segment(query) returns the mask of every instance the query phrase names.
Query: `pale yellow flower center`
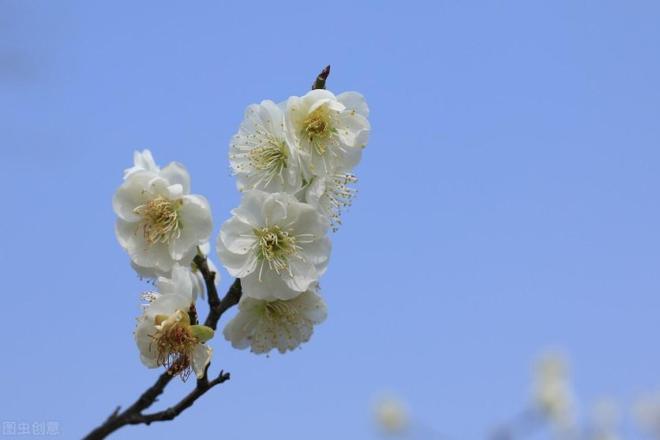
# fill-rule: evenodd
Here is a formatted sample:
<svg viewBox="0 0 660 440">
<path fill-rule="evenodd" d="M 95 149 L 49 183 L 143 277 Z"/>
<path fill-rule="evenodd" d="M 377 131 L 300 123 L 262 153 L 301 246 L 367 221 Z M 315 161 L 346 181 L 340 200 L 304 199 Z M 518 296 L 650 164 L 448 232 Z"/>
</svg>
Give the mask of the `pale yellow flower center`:
<svg viewBox="0 0 660 440">
<path fill-rule="evenodd" d="M 254 169 L 265 172 L 266 176 L 266 183 L 270 183 L 277 175 L 281 177 L 283 172 L 287 167 L 288 154 L 284 141 L 279 141 L 271 139 L 264 144 L 249 151 L 248 155 L 250 164 Z"/>
<path fill-rule="evenodd" d="M 142 205 L 135 208 L 133 212 L 142 217 L 142 222 L 144 237 L 146 242 L 151 245 L 158 243 L 168 243 L 180 237 L 182 226 L 180 216 L 180 210 L 182 203 L 181 199 L 173 200 L 169 200 L 161 196 L 159 196 Z"/>
<path fill-rule="evenodd" d="M 266 313 L 273 317 L 277 317 L 284 316 L 290 314 L 290 307 L 285 301 L 279 300 L 274 301 L 270 301 L 265 303 L 265 309 Z"/>
<path fill-rule="evenodd" d="M 309 141 L 319 155 L 324 155 L 327 149 L 325 142 L 330 136 L 333 131 L 330 114 L 325 106 L 321 106 L 308 115 L 303 122 L 303 134 Z"/>
<path fill-rule="evenodd" d="M 296 238 L 280 228 L 281 227 L 276 225 L 268 227 L 254 229 L 254 233 L 257 238 L 256 249 L 258 260 L 267 262 L 270 268 L 278 273 L 281 271 L 288 269 L 288 262 L 289 258 L 295 255 L 299 248 L 296 244 Z"/>
<path fill-rule="evenodd" d="M 277 300 L 265 302 L 263 311 L 265 319 L 274 322 L 280 323 L 287 322 L 293 324 L 298 322 L 298 309 L 292 306 L 289 301 Z"/>
</svg>

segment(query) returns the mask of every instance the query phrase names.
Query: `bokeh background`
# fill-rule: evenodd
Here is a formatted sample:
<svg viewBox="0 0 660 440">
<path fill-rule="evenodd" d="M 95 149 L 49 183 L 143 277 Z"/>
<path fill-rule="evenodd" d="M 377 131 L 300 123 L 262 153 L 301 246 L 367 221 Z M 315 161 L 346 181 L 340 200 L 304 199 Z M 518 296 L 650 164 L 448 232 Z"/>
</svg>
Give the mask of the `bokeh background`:
<svg viewBox="0 0 660 440">
<path fill-rule="evenodd" d="M 375 395 L 387 391 L 406 399 L 413 417 L 454 439 L 479 439 L 528 404 L 531 364 L 547 346 L 568 354 L 583 413 L 601 396 L 611 396 L 626 408 L 641 394 L 660 388 L 660 247 L 658 191 L 660 183 L 660 4 L 656 1 L 449 1 L 217 2 L 0 0 L 0 187 L 2 191 L 0 266 L 2 280 L 0 390 L 0 421 L 58 421 L 62 438 L 79 438 L 107 417 L 116 405 L 129 405 L 160 373 L 141 366 L 132 336 L 141 292 L 150 288 L 135 276 L 114 237 L 111 198 L 135 149 L 150 148 L 161 165 L 177 159 L 192 173 L 193 190 L 211 200 L 216 230 L 240 200 L 228 167 L 227 145 L 249 103 L 304 94 L 323 65 L 332 64 L 329 89 L 362 91 L 371 106 L 372 137 L 359 167 L 359 195 L 334 238 L 332 262 L 322 284 L 330 315 L 301 350 L 285 355 L 258 356 L 233 349 L 221 337 L 215 338 L 213 368 L 231 371 L 231 381 L 211 391 L 174 422 L 122 429 L 112 438 L 331 439 L 377 439 L 369 408 Z M 175 383 L 159 404 L 173 403 L 193 385 Z M 623 425 L 624 438 L 643 438 L 629 420 Z M 232 281 L 223 270 L 222 290 Z"/>
</svg>

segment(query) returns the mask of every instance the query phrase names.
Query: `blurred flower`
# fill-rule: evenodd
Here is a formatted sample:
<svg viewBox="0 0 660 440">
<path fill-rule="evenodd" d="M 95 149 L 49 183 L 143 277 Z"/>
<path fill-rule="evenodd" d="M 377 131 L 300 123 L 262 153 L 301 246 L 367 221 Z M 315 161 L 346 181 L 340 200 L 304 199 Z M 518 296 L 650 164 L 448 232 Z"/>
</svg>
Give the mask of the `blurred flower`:
<svg viewBox="0 0 660 440">
<path fill-rule="evenodd" d="M 359 162 L 363 147 L 367 144 L 370 128 L 368 117 L 368 108 L 363 96 L 355 92 L 347 92 L 336 96 L 328 90 L 319 89 L 308 92 L 304 97 L 291 96 L 287 101 L 286 118 L 288 132 L 299 149 L 306 179 L 312 176 L 323 176 L 350 170 Z"/>
<path fill-rule="evenodd" d="M 258 190 L 252 190 L 244 193 L 240 206 L 232 211 L 232 217 L 222 225 L 217 242 L 217 250 L 220 259 L 231 275 L 241 279 L 243 295 L 258 299 L 291 299 L 310 288 L 324 272 L 327 266 L 332 245 L 326 235 L 329 224 L 312 206 L 298 201 L 291 195 L 284 193 L 269 194 Z"/>
<path fill-rule="evenodd" d="M 646 431 L 656 439 L 660 439 L 660 392 L 656 392 L 647 394 L 638 399 L 633 408 L 633 412 L 637 423 L 642 430 Z"/>
<path fill-rule="evenodd" d="M 534 373 L 533 397 L 535 403 L 541 412 L 553 423 L 555 427 L 561 430 L 570 430 L 575 426 L 574 403 L 573 393 L 568 377 L 568 368 L 563 357 L 556 353 L 548 353 L 540 358 L 536 365 Z"/>
<path fill-rule="evenodd" d="M 301 344 L 308 341 L 312 335 L 314 326 L 324 321 L 327 314 L 326 304 L 316 291 L 311 289 L 291 299 L 270 301 L 254 299 L 244 295 L 239 304 L 239 313 L 228 323 L 223 332 L 226 339 L 231 342 L 233 347 L 241 349 L 250 347 L 251 351 L 258 354 L 268 352 L 275 348 L 281 353 L 297 348 Z"/>
<path fill-rule="evenodd" d="M 237 185 L 240 190 L 259 189 L 268 192 L 285 192 L 293 194 L 300 190 L 302 186 L 302 173 L 299 166 L 297 149 L 292 149 L 286 137 L 284 114 L 279 106 L 270 100 L 266 100 L 258 104 L 250 105 L 246 111 L 238 132 L 232 139 L 229 155 L 231 166 L 237 178 Z"/>
<path fill-rule="evenodd" d="M 203 196 L 189 194 L 189 177 L 184 168 L 177 164 L 173 164 L 158 172 L 153 171 L 151 155 L 146 153 L 136 154 L 136 167 L 147 167 L 128 171 L 126 179 L 114 195 L 113 207 L 117 216 L 116 227 L 116 235 L 121 246 L 126 249 L 131 259 L 138 267 L 147 269 L 154 268 L 157 273 L 169 272 L 176 261 L 188 266 L 195 255 L 197 246 L 207 242 L 212 229 L 212 223 L 209 205 Z"/>
<path fill-rule="evenodd" d="M 189 313 L 193 304 L 191 279 L 187 268 L 176 265 L 172 271 L 172 278 L 158 278 L 157 285 L 159 292 L 151 292 L 143 297 L 150 302 L 144 306 L 143 314 L 138 319 L 135 338 L 143 364 L 150 368 L 165 366 L 171 374 L 180 376 L 185 379 L 193 370 L 199 379 L 203 376 L 205 367 L 209 363 L 212 350 L 204 343 L 213 336 L 213 330 L 207 327 L 191 323 Z"/>
<path fill-rule="evenodd" d="M 611 399 L 601 399 L 597 401 L 592 409 L 592 440 L 620 440 L 617 432 L 620 418 L 619 409 L 615 401 Z"/>
<path fill-rule="evenodd" d="M 409 425 L 409 413 L 405 404 L 399 399 L 392 396 L 383 396 L 377 400 L 374 406 L 374 414 L 376 423 L 380 429 L 389 434 L 400 434 L 406 431 Z"/>
</svg>

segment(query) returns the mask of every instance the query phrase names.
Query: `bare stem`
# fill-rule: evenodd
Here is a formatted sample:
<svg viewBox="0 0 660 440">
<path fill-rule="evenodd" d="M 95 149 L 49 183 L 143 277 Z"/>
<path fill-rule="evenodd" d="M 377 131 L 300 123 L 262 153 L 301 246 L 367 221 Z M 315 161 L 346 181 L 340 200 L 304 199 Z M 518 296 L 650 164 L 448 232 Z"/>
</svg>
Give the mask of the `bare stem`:
<svg viewBox="0 0 660 440">
<path fill-rule="evenodd" d="M 230 373 L 221 371 L 218 376 L 211 380 L 208 379 L 208 365 L 204 376 L 197 380 L 196 387 L 176 404 L 164 410 L 148 414 L 142 413 L 155 403 L 174 376 L 168 371 L 161 374 L 154 384 L 141 394 L 139 398 L 123 412 L 120 407 L 116 408 L 103 424 L 97 427 L 86 436 L 83 440 L 96 440 L 103 439 L 123 426 L 141 424 L 149 425 L 153 422 L 172 420 L 192 405 L 200 397 L 212 388 L 230 379 Z M 236 279 L 222 299 L 219 298 L 215 284 L 215 273 L 209 269 L 206 257 L 198 254 L 194 260 L 195 265 L 202 274 L 205 281 L 209 306 L 209 313 L 204 323 L 215 330 L 218 322 L 223 313 L 238 302 L 242 294 L 240 280 Z"/>
</svg>

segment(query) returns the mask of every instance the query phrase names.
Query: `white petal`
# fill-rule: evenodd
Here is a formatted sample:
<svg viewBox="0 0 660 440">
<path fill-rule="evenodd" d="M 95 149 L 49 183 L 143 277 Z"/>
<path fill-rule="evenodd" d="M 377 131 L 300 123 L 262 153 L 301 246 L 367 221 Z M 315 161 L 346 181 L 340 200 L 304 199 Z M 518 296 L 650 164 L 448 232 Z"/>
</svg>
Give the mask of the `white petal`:
<svg viewBox="0 0 660 440">
<path fill-rule="evenodd" d="M 292 290 L 296 292 L 303 292 L 309 288 L 311 284 L 318 281 L 319 275 L 314 265 L 309 262 L 295 259 L 289 262 L 290 270 L 292 275 L 287 274 L 283 278 L 287 286 Z M 285 300 L 290 298 L 281 298 Z"/>
<path fill-rule="evenodd" d="M 169 294 L 161 294 L 152 302 L 148 306 L 145 310 L 145 316 L 152 319 L 159 315 L 171 315 L 178 310 L 188 311 L 189 308 L 192 303 L 191 296 L 177 293 L 171 293 Z"/>
<path fill-rule="evenodd" d="M 157 286 L 161 294 L 178 294 L 187 297 L 192 301 L 192 292 L 193 290 L 191 269 L 187 267 L 177 264 L 172 267 L 171 277 L 159 277 L 157 281 Z"/>
<path fill-rule="evenodd" d="M 369 109 L 367 104 L 364 98 L 360 93 L 354 92 L 345 92 L 337 95 L 337 99 L 343 104 L 344 104 L 348 111 L 353 111 L 367 119 L 369 115 Z"/>
<path fill-rule="evenodd" d="M 152 336 L 155 332 L 155 328 L 153 325 L 153 321 L 145 318 L 140 318 L 134 335 L 140 354 L 140 358 L 143 364 L 149 368 L 155 368 L 158 366 L 157 359 L 157 354 L 152 345 L 153 340 Z"/>
<path fill-rule="evenodd" d="M 217 253 L 220 260 L 232 277 L 242 278 L 255 270 L 256 266 L 256 257 L 253 253 L 241 254 L 230 252 L 222 241 L 221 236 L 219 236 L 217 242 Z"/>
<path fill-rule="evenodd" d="M 159 173 L 159 168 L 156 164 L 151 153 L 147 148 L 141 152 L 135 151 L 133 156 L 134 160 L 134 166 L 125 170 L 124 171 L 124 179 L 126 179 L 136 172 L 146 170 L 155 173 Z"/>
<path fill-rule="evenodd" d="M 170 184 L 177 184 L 181 185 L 182 189 L 182 194 L 190 194 L 190 176 L 188 172 L 185 167 L 181 164 L 177 162 L 172 162 L 160 171 L 160 176 L 168 180 Z"/>
<path fill-rule="evenodd" d="M 154 279 L 160 276 L 164 276 L 166 274 L 153 267 L 145 267 L 137 265 L 134 261 L 130 261 L 131 266 L 137 273 L 140 278 Z"/>
<path fill-rule="evenodd" d="M 326 233 L 329 227 L 329 224 L 326 218 L 321 215 L 313 206 L 301 203 L 297 203 L 296 206 L 298 210 L 298 215 L 293 227 L 295 230 L 296 235 L 301 234 L 310 234 L 316 239 L 323 237 Z"/>
<path fill-rule="evenodd" d="M 244 222 L 253 226 L 263 226 L 264 224 L 263 207 L 264 203 L 268 196 L 268 194 L 262 191 L 254 190 L 244 192 L 239 207 L 232 210 L 232 214 L 240 219 Z"/>
<path fill-rule="evenodd" d="M 290 299 L 298 295 L 300 292 L 291 289 L 285 282 L 282 276 L 278 275 L 276 272 L 269 269 L 267 264 L 264 262 L 260 277 L 260 265 L 251 273 L 241 279 L 243 294 L 256 299 Z"/>
<path fill-rule="evenodd" d="M 141 171 L 133 174 L 126 180 L 122 184 L 116 192 L 113 198 L 113 209 L 116 215 L 122 219 L 128 221 L 137 221 L 141 218 L 133 211 L 139 206 L 145 203 L 153 197 L 149 193 L 144 193 L 149 187 L 150 181 L 156 176 L 152 173 L 147 171 Z"/>
<path fill-rule="evenodd" d="M 364 137 L 370 132 L 370 125 L 368 120 L 364 117 L 358 114 L 343 113 L 340 118 L 341 126 L 337 128 L 337 135 L 346 146 L 351 147 L 363 147 L 367 142 L 368 138 Z"/>
<path fill-rule="evenodd" d="M 266 198 L 262 207 L 262 211 L 264 214 L 265 224 L 264 226 L 276 225 L 281 223 L 287 216 L 287 207 L 291 200 L 290 196 L 288 194 L 280 193 L 275 193 Z"/>
<path fill-rule="evenodd" d="M 245 254 L 251 250 L 256 240 L 256 237 L 253 232 L 253 228 L 237 217 L 233 217 L 226 221 L 221 228 L 220 235 L 223 244 L 230 252 L 238 254 Z"/>
<path fill-rule="evenodd" d="M 212 349 L 208 346 L 204 344 L 198 344 L 195 348 L 192 355 L 192 366 L 195 372 L 198 379 L 200 379 L 204 376 L 204 372 L 206 367 L 209 363 L 211 358 L 212 353 Z"/>
<path fill-rule="evenodd" d="M 331 252 L 332 247 L 331 240 L 326 236 L 319 240 L 317 240 L 312 243 L 306 244 L 302 246 L 305 257 L 307 261 L 317 266 L 317 270 L 320 266 L 324 268 L 327 266 Z"/>
<path fill-rule="evenodd" d="M 180 215 L 182 227 L 181 235 L 170 243 L 170 254 L 173 259 L 178 260 L 199 244 L 208 240 L 212 230 L 212 221 L 211 214 L 208 203 L 204 197 L 197 195 L 186 195 L 181 199 L 183 203 L 180 209 Z"/>
<path fill-rule="evenodd" d="M 140 224 L 135 222 L 131 222 L 125 221 L 118 217 L 115 224 L 115 234 L 118 241 L 121 246 L 125 249 L 134 248 L 135 246 L 134 242 L 135 240 L 135 236 L 140 233 Z"/>
</svg>

